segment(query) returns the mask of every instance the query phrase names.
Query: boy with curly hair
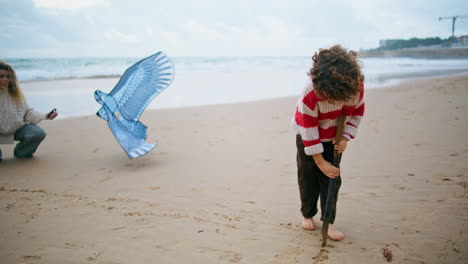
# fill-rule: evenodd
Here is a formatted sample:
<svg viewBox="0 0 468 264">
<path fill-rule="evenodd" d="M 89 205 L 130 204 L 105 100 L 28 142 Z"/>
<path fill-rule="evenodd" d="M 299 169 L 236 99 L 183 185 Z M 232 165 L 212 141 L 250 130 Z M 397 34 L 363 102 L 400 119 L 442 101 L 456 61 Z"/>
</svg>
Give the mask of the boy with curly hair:
<svg viewBox="0 0 468 264">
<path fill-rule="evenodd" d="M 344 239 L 344 234 L 337 230 L 333 225 L 336 213 L 336 203 L 338 196 L 338 191 L 341 184 L 340 169 L 331 165 L 334 149 L 341 153 L 346 149 L 348 141 L 356 136 L 358 126 L 363 116 L 365 106 L 363 98 L 364 94 L 364 88 L 363 84 L 364 78 L 355 52 L 346 50 L 339 45 L 335 45 L 328 49 L 321 49 L 312 57 L 313 65 L 308 74 L 310 78 L 306 85 L 305 90 L 298 103 L 292 124 L 297 133 L 296 137 L 298 176 L 298 180 L 301 203 L 301 212 L 303 216 L 302 228 L 308 230 L 316 229 L 313 217 L 318 213 L 317 204 L 319 196 L 323 222 L 323 215 L 327 198 L 328 183 L 330 178 L 336 179 L 336 189 L 333 210 L 327 235 L 334 240 L 340 240 Z M 337 127 L 337 118 L 341 115 L 345 115 L 344 138 L 341 142 L 335 142 Z"/>
</svg>

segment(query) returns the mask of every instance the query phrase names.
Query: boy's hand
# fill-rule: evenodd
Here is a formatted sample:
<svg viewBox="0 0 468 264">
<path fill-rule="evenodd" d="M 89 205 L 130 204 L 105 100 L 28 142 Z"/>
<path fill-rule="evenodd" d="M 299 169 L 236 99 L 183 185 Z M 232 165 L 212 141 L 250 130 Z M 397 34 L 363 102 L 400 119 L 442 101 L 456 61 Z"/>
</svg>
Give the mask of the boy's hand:
<svg viewBox="0 0 468 264">
<path fill-rule="evenodd" d="M 335 143 L 335 140 L 333 140 L 334 148 L 338 153 L 343 153 L 347 146 L 348 139 L 346 138 L 345 138 L 340 141 L 341 142 Z"/>
<path fill-rule="evenodd" d="M 313 155 L 314 160 L 317 165 L 320 169 L 326 176 L 330 178 L 334 178 L 338 176 L 340 176 L 340 169 L 334 166 L 329 162 L 324 159 L 323 158 L 322 154 L 316 154 L 318 155 Z"/>
<path fill-rule="evenodd" d="M 340 176 L 340 169 L 334 166 L 329 162 L 325 161 L 324 163 L 318 164 L 317 164 L 320 169 L 326 176 L 330 178 L 334 178 L 338 176 Z"/>
</svg>

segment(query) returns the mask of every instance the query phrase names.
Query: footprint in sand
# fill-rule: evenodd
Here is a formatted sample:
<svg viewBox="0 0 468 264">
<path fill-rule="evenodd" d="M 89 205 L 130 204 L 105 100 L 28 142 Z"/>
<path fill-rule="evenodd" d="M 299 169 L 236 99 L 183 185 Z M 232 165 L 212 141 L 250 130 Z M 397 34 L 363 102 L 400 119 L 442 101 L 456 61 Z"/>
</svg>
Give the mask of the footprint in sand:
<svg viewBox="0 0 468 264">
<path fill-rule="evenodd" d="M 145 216 L 150 215 L 150 214 L 138 212 L 128 212 L 121 215 L 126 217 L 125 218 L 124 220 L 126 224 L 133 227 L 134 228 L 146 226 L 150 225 L 152 223 L 146 218 L 144 218 Z"/>
<path fill-rule="evenodd" d="M 291 248 L 279 253 L 280 254 L 275 255 L 274 259 L 266 263 L 271 264 L 275 264 L 290 263 L 294 263 L 297 257 L 305 252 L 305 250 L 301 248 L 297 247 L 295 248 Z"/>
<path fill-rule="evenodd" d="M 294 228 L 293 224 L 291 223 L 285 224 L 281 223 L 280 226 L 285 228 L 290 229 Z"/>
<path fill-rule="evenodd" d="M 468 187 L 468 183 L 466 182 L 458 182 L 457 184 L 462 186 L 464 189 L 464 191 L 466 191 Z"/>
<path fill-rule="evenodd" d="M 108 168 L 100 168 L 96 170 L 98 171 L 102 171 L 109 172 L 109 173 L 113 171 L 112 170 Z"/>
<path fill-rule="evenodd" d="M 97 181 L 100 183 L 102 183 L 108 181 L 112 179 L 113 178 L 109 176 L 105 176 L 105 177 Z"/>
<path fill-rule="evenodd" d="M 41 256 L 21 256 L 19 260 L 21 264 L 34 263 L 37 261 L 41 260 Z"/>
<path fill-rule="evenodd" d="M 227 262 L 232 262 L 236 263 L 241 261 L 242 260 L 242 256 L 240 253 L 229 250 L 218 249 L 208 248 L 203 248 L 205 249 L 201 251 L 203 252 L 204 250 L 217 252 L 221 253 L 218 257 L 219 260 L 224 263 L 224 262 L 229 261 Z"/>
</svg>

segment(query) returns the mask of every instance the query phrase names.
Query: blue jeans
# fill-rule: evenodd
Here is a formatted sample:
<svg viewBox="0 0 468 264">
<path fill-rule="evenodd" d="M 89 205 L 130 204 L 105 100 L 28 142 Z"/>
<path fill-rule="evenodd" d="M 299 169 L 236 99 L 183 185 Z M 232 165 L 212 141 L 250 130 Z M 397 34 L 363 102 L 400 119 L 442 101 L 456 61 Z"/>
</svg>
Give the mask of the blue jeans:
<svg viewBox="0 0 468 264">
<path fill-rule="evenodd" d="M 38 126 L 34 124 L 26 124 L 21 128 L 16 131 L 14 135 L 14 141 L 20 141 L 16 146 L 14 150 L 14 156 L 17 158 L 29 158 L 33 156 L 37 149 L 39 145 L 43 140 L 45 138 L 46 134 L 44 130 Z M 2 158 L 2 154 L 0 149 L 0 159 Z"/>
</svg>

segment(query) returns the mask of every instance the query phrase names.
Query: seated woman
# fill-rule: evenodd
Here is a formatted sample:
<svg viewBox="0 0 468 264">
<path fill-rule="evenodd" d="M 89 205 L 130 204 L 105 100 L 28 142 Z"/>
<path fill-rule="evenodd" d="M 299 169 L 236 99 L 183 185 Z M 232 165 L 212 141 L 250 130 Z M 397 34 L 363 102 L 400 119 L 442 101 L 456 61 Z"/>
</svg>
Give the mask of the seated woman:
<svg viewBox="0 0 468 264">
<path fill-rule="evenodd" d="M 14 69 L 9 65 L 0 60 L 0 137 L 4 138 L 10 138 L 20 142 L 16 146 L 14 150 L 14 156 L 17 158 L 31 158 L 46 135 L 43 129 L 36 125 L 36 124 L 45 119 L 52 120 L 59 114 L 55 112 L 48 114 L 37 112 L 28 105 L 18 83 Z M 0 149 L 0 162 L 2 159 L 2 153 Z"/>
</svg>

